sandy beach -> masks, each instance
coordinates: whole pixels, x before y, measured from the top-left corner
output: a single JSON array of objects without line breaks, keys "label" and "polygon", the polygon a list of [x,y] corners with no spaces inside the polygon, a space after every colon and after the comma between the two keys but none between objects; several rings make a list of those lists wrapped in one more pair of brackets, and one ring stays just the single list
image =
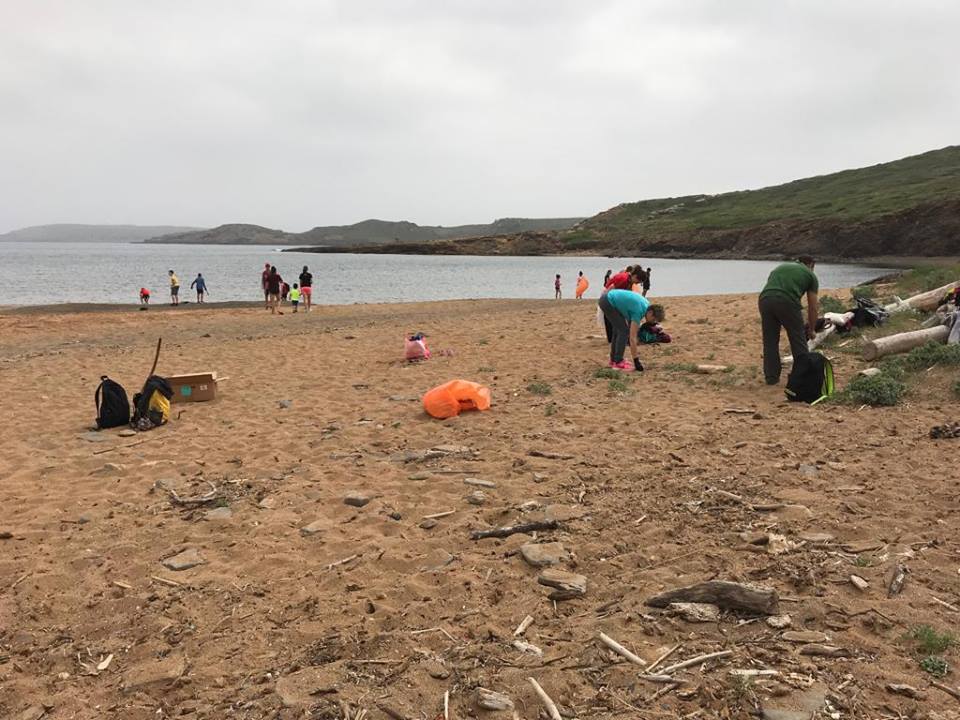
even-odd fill
[{"label": "sandy beach", "polygon": [[[260,307],[43,309],[0,313],[0,386],[5,420],[0,451],[0,718],[64,718],[443,718],[446,692],[449,718],[538,718],[541,704],[527,678],[535,678],[567,718],[747,718],[759,706],[798,720],[827,705],[844,718],[957,717],[958,699],[931,685],[907,636],[918,625],[955,629],[960,613],[957,440],[930,440],[930,426],[960,419],[957,400],[944,394],[947,372],[934,368],[901,408],[799,407],[762,383],[756,296],[664,298],[674,344],[642,349],[648,372],[627,377],[625,392],[593,374],[606,363],[606,345],[594,321],[595,301],[473,301],[330,307],[272,317]],[[145,378],[158,336],[164,341],[159,374],[212,370],[227,378],[214,402],[176,404],[169,425],[134,437],[116,430],[91,433],[97,379],[106,373],[133,394]],[[695,623],[644,604],[662,590],[716,578],[776,588],[788,629],[727,610],[710,622]],[[418,399],[428,389],[455,377],[483,382],[493,390],[492,410],[440,422],[425,415]],[[548,541],[560,568],[587,577],[585,596],[553,602],[519,548]],[[603,631],[649,664],[677,646],[658,668],[721,650],[731,655],[677,672],[678,685],[641,681],[638,668],[597,642]],[[473,541],[470,531],[552,518],[558,529]],[[419,365],[402,362],[404,333],[426,332],[436,357]],[[477,687],[504,693],[515,705],[514,714],[478,709]],[[850,353],[831,352],[840,386],[866,365]],[[887,577],[900,563],[910,569],[902,593],[888,599]],[[162,561],[193,549],[203,564],[175,572]],[[729,373],[702,375],[689,372],[690,363],[729,364]],[[528,614],[534,619],[520,638],[541,652],[516,647],[515,629]],[[205,496],[213,487],[215,502],[181,504],[174,499]],[[776,671],[743,680],[732,669]],[[941,682],[958,687],[953,670]]]}]

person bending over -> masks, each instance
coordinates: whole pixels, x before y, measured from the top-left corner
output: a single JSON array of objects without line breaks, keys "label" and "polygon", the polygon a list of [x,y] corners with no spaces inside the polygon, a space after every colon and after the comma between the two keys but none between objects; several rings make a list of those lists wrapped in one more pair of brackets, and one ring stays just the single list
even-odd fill
[{"label": "person bending over", "polygon": [[[599,302],[600,307],[612,327],[613,337],[611,342],[609,367],[627,371],[643,371],[644,369],[639,357],[638,344],[638,332],[640,325],[646,322],[661,322],[665,315],[663,307],[659,305],[652,305],[641,294],[628,290],[612,289],[602,296]],[[624,360],[625,347],[629,344],[633,361],[632,365]]]},{"label": "person bending over", "polygon": [[[814,273],[815,262],[812,257],[803,256],[796,262],[787,262],[778,266],[771,272],[759,298],[758,305],[762,327],[763,365],[765,380],[768,385],[775,385],[779,382],[782,369],[779,346],[781,327],[786,330],[793,358],[808,352],[807,340],[815,337],[815,327],[819,312],[818,301],[819,280]],[[808,324],[804,327],[801,300],[806,295]]]},{"label": "person bending over", "polygon": [[206,282],[201,273],[198,273],[197,277],[191,282],[191,288],[195,288],[197,296],[197,303],[204,303],[204,298],[207,292]]}]

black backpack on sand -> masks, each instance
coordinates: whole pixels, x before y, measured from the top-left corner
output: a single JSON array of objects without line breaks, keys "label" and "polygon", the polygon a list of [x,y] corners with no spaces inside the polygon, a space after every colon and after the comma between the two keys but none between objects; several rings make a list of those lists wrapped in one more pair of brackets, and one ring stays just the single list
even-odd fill
[{"label": "black backpack on sand", "polygon": [[101,382],[95,393],[95,403],[97,411],[96,424],[98,429],[103,429],[124,426],[130,422],[130,407],[126,393],[123,387],[106,376],[101,376]]},{"label": "black backpack on sand", "polygon": [[810,352],[794,358],[793,367],[788,377],[785,392],[788,400],[814,404],[834,394],[834,376],[831,362],[822,354],[815,352]]}]

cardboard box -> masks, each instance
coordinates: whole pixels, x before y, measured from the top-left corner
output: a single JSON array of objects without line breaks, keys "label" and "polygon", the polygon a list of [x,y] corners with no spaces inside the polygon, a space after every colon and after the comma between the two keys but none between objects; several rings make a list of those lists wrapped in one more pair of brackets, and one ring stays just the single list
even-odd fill
[{"label": "cardboard box", "polygon": [[174,393],[170,402],[174,403],[183,402],[199,402],[213,400],[216,396],[218,381],[225,378],[218,378],[216,372],[203,372],[197,373],[168,376],[167,379]]}]

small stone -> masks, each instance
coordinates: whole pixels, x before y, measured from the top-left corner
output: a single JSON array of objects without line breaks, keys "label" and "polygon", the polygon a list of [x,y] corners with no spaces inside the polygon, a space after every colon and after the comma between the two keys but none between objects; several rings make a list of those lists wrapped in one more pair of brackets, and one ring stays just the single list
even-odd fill
[{"label": "small stone", "polygon": [[814,532],[812,533],[807,533],[799,535],[800,539],[812,545],[825,545],[831,543],[835,539],[833,535],[829,533],[820,533]]},{"label": "small stone", "polygon": [[422,521],[419,525],[420,528],[427,530],[434,528],[438,525],[438,520],[431,518],[427,518]]},{"label": "small stone", "polygon": [[666,609],[667,614],[674,615],[680,615],[685,620],[689,622],[718,622],[720,618],[720,610],[718,606],[706,603],[692,603],[681,602],[677,603],[670,603]]},{"label": "small stone", "polygon": [[144,689],[150,686],[169,683],[178,680],[186,672],[187,666],[185,659],[181,656],[170,656],[159,661],[150,661],[134,667],[125,676],[124,684],[128,690],[135,690]]},{"label": "small stone", "polygon": [[345,496],[343,501],[346,505],[359,508],[363,507],[369,503],[372,498],[364,493],[358,492],[350,492]]},{"label": "small stone", "polygon": [[137,435],[137,431],[132,429],[127,429],[121,430],[118,434],[119,437],[132,437]]},{"label": "small stone", "polygon": [[765,621],[768,626],[775,629],[782,629],[790,627],[792,624],[792,619],[790,615],[774,615],[766,617]]},{"label": "small stone", "polygon": [[431,474],[427,472],[418,473],[414,474],[408,476],[408,480],[413,481],[423,481],[428,480],[431,476]]},{"label": "small stone", "polygon": [[91,522],[92,517],[88,514],[84,513],[78,517],[76,523],[82,525]]},{"label": "small stone", "polygon": [[474,478],[465,478],[463,481],[464,484],[474,486],[486,488],[491,489],[496,487],[496,483],[492,481],[484,479]]},{"label": "small stone", "polygon": [[428,662],[426,665],[426,669],[429,676],[435,679],[442,680],[449,678],[450,672],[445,666],[438,662]]},{"label": "small stone", "polygon": [[118,474],[124,472],[125,468],[123,465],[115,463],[106,463],[98,469],[91,472],[90,474],[101,474],[105,475],[110,474]]},{"label": "small stone", "polygon": [[226,521],[231,519],[232,515],[232,511],[229,507],[223,506],[224,507],[219,507],[209,510],[205,513],[205,519],[209,521]]},{"label": "small stone", "polygon": [[482,505],[487,502],[488,496],[481,490],[477,490],[464,497],[467,503],[474,505]]},{"label": "small stone", "polygon": [[300,529],[300,533],[305,536],[309,536],[317,534],[321,532],[326,528],[327,524],[325,520],[320,519],[314,521]]},{"label": "small stone", "polygon": [[172,557],[163,560],[162,564],[169,569],[175,571],[183,571],[206,563],[197,550],[192,547]]},{"label": "small stone", "polygon": [[787,553],[794,548],[796,544],[787,539],[784,535],[773,533],[768,534],[767,553],[771,555],[779,555]]},{"label": "small stone", "polygon": [[267,496],[259,501],[258,506],[261,509],[274,509],[277,503],[276,498],[271,496]]},{"label": "small stone", "polygon": [[402,520],[402,516],[400,512],[396,511],[392,511],[388,513],[388,517],[393,520],[398,521]]},{"label": "small stone", "polygon": [[526,513],[534,511],[540,509],[541,505],[538,501],[531,500],[525,502],[521,504],[518,508],[521,512]]},{"label": "small stone", "polygon": [[816,465],[800,464],[798,467],[798,469],[803,476],[808,477],[817,477],[819,470]]},{"label": "small stone", "polygon": [[292,405],[292,401],[288,399],[279,400],[278,404],[279,408],[284,409],[289,409]]},{"label": "small stone", "polygon": [[863,591],[867,590],[870,584],[863,578],[857,575],[850,575],[850,581],[858,590]]},{"label": "small stone", "polygon": [[100,442],[104,442],[110,439],[110,436],[102,433],[98,431],[90,431],[79,436],[79,437],[89,442],[99,443]]},{"label": "small stone", "polygon": [[480,708],[493,711],[504,710],[514,710],[514,704],[510,698],[504,694],[481,687],[477,687],[477,703]]},{"label": "small stone", "polygon": [[825,643],[829,641],[829,637],[824,633],[816,631],[787,631],[781,634],[782,639],[788,642],[803,644],[814,643]]},{"label": "small stone", "polygon": [[9,531],[3,530],[4,531],[0,531],[0,540],[12,539],[13,538],[13,534]]},{"label": "small stone", "polygon": [[521,546],[519,551],[524,560],[533,567],[547,567],[559,564],[569,559],[569,555],[560,542],[551,542],[549,543],[528,543]]},{"label": "small stone", "polygon": [[533,479],[535,483],[542,483],[547,480],[547,476],[541,473],[533,472]]},{"label": "small stone", "polygon": [[886,685],[886,690],[892,693],[917,700],[923,699],[925,695],[915,687],[904,684],[897,684],[891,683]]},{"label": "small stone", "polygon": [[60,672],[57,676],[59,680],[64,681],[70,678],[70,673],[68,672]]},{"label": "small stone", "polygon": [[555,589],[550,593],[549,598],[555,600],[563,600],[577,598],[586,594],[587,586],[587,578],[582,575],[555,569],[547,569],[542,572],[537,581],[540,584]]}]

